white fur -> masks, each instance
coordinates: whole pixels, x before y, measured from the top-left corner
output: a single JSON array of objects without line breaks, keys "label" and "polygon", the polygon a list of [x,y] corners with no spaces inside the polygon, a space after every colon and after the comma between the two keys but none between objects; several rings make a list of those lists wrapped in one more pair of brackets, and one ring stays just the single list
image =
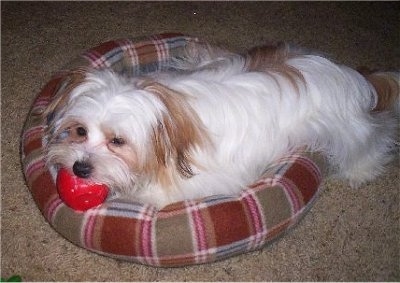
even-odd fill
[{"label": "white fur", "polygon": [[143,78],[126,79],[107,70],[89,72],[85,81],[73,90],[61,114],[55,116],[55,128],[60,127],[65,119],[77,120],[88,128],[88,140],[83,143],[50,143],[48,153],[49,164],[71,168],[76,160],[89,159],[94,168],[91,180],[108,184],[112,190],[125,197],[152,204],[160,208],[171,202],[220,194],[235,194],[256,180],[268,166],[274,160],[296,148],[306,146],[311,150],[323,152],[327,155],[335,172],[355,186],[372,179],[381,173],[390,156],[396,122],[389,113],[370,113],[376,91],[360,74],[349,68],[337,65],[322,57],[314,55],[293,56],[284,62],[299,71],[305,80],[296,79],[295,85],[286,76],[272,70],[263,72],[247,71],[244,57],[229,54],[216,58],[204,58],[186,70],[175,72],[150,74],[149,78],[183,94],[200,119],[211,143],[191,148],[190,155],[195,162],[191,165],[194,175],[189,179],[173,172],[173,186],[165,188],[148,176],[138,174],[110,149],[110,145],[101,129],[111,129],[115,136],[124,136],[135,149],[132,157],[139,162],[145,162],[150,155],[151,134],[164,113],[168,112],[161,100],[138,86]]}]

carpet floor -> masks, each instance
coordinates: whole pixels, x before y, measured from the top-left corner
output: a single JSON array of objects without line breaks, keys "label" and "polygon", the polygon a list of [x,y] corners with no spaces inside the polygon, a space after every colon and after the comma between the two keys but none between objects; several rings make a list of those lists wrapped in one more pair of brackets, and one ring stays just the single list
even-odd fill
[{"label": "carpet floor", "polygon": [[25,183],[21,168],[19,147],[22,128],[33,99],[54,72],[84,50],[107,40],[176,31],[201,37],[211,42],[221,42],[238,49],[243,49],[272,40],[283,40],[321,51],[338,61],[353,67],[363,65],[381,69],[398,69],[400,60],[400,2],[121,2],[9,2],[1,1],[1,249],[1,277],[20,275],[24,281],[400,281],[400,253],[399,160],[397,156],[384,175],[356,190],[342,182],[330,179],[324,181],[324,188],[311,210],[297,227],[278,241],[257,251],[241,255],[216,263],[178,268],[156,268],[116,260],[95,254],[71,244],[51,228],[37,208]]}]

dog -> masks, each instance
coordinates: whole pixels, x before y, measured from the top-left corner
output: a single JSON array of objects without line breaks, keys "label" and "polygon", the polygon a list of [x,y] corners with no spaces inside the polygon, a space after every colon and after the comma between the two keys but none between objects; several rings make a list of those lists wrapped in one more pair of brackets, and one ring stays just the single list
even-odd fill
[{"label": "dog", "polygon": [[330,169],[335,175],[348,181],[355,188],[381,174],[393,155],[400,110],[399,100],[400,90],[398,72],[361,72],[335,63],[321,55],[282,43],[260,46],[239,54],[198,42],[189,44],[182,59],[172,59],[168,70],[131,78],[107,69],[95,70],[89,68],[70,70],[43,114],[46,126],[44,139],[46,164],[54,170],[64,167],[79,177],[93,182],[106,184],[115,195],[161,208],[173,202],[222,194],[235,195],[259,178],[273,161],[299,148],[321,152],[328,158]]}]

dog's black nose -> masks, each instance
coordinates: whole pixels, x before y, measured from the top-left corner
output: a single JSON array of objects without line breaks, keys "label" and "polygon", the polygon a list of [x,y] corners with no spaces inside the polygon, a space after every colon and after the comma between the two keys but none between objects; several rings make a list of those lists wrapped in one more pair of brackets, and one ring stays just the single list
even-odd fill
[{"label": "dog's black nose", "polygon": [[82,161],[76,161],[73,166],[73,171],[76,176],[83,178],[88,178],[92,172],[93,168],[89,163]]}]

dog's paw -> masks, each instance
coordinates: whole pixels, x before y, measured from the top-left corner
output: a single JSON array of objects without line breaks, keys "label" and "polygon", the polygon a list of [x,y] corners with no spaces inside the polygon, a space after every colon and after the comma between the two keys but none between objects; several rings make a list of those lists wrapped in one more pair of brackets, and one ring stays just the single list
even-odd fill
[{"label": "dog's paw", "polygon": [[361,158],[359,156],[357,160],[355,156],[349,163],[340,165],[340,174],[343,179],[347,181],[352,188],[358,188],[364,185],[364,184],[373,180],[377,177],[384,172],[386,162],[387,164],[386,158],[376,158],[376,156],[368,156],[366,155]]}]

